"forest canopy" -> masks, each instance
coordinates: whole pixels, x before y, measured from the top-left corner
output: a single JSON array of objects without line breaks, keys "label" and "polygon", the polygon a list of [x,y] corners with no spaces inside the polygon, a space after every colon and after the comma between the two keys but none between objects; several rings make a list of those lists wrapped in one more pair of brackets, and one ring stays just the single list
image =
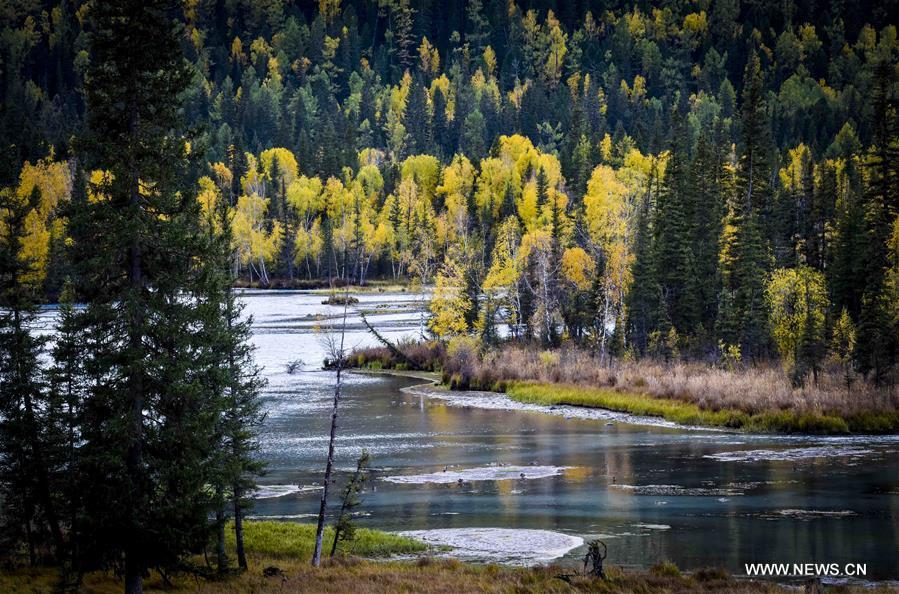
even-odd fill
[{"label": "forest canopy", "polygon": [[[326,0],[312,3],[188,0],[170,9],[190,76],[181,98],[190,149],[200,156],[193,188],[208,215],[224,200],[233,222],[232,264],[240,282],[269,286],[313,278],[359,284],[376,277],[436,285],[430,329],[439,338],[476,331],[493,337],[495,324],[508,323],[511,334],[551,345],[567,339],[634,354],[713,356],[736,349],[745,360],[778,356],[795,368],[816,370],[839,319],[851,325],[857,366],[883,380],[896,361],[899,302],[896,5],[892,2],[751,1],[632,3],[472,1]],[[77,136],[84,126],[85,78],[91,67],[92,2],[11,2],[4,6],[2,143],[10,156],[0,167],[0,180],[19,201],[31,201],[22,249],[36,259],[35,279],[52,299],[67,275],[65,215],[59,206],[80,185],[94,201],[100,170],[76,178]]]}]

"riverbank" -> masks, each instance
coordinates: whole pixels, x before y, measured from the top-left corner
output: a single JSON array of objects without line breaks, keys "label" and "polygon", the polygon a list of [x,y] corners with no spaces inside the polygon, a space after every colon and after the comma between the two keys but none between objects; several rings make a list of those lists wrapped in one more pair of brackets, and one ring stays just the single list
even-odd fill
[{"label": "riverbank", "polygon": [[410,283],[391,279],[375,279],[367,281],[365,285],[348,284],[342,279],[307,279],[303,278],[287,279],[275,278],[266,283],[239,278],[234,281],[233,288],[238,289],[273,290],[285,290],[290,291],[303,290],[326,294],[334,292],[356,294],[392,292],[405,292],[410,291]]},{"label": "riverbank", "polygon": [[895,388],[880,388],[858,379],[847,386],[835,371],[821,371],[818,382],[795,388],[781,369],[771,366],[722,368],[698,363],[662,363],[650,361],[620,361],[603,365],[588,353],[578,350],[543,351],[515,346],[480,352],[474,344],[460,341],[447,346],[434,342],[412,342],[398,345],[399,354],[382,347],[355,350],[348,358],[351,366],[369,369],[421,369],[440,372],[444,385],[453,390],[478,390],[504,393],[514,400],[527,404],[562,405],[600,408],[641,416],[658,417],[677,424],[758,432],[832,435],[849,434],[882,434],[899,432],[899,396]]},{"label": "riverbank", "polygon": [[[393,534],[360,529],[350,548],[356,556],[348,556],[346,550],[334,559],[325,559],[319,569],[309,566],[315,526],[285,522],[247,522],[248,572],[233,572],[219,578],[206,579],[186,573],[167,576],[169,581],[153,571],[144,583],[144,592],[245,593],[380,593],[452,594],[471,592],[498,593],[565,593],[580,592],[614,594],[641,592],[645,594],[689,593],[728,594],[788,594],[797,590],[774,583],[737,579],[720,569],[705,569],[684,575],[673,563],[662,563],[646,571],[625,571],[614,566],[606,567],[606,581],[585,576],[570,567],[555,566],[520,567],[470,563],[427,555],[405,560],[380,560],[365,558],[399,554],[422,553],[426,547],[422,543]],[[0,569],[0,591],[12,594],[49,594],[58,591],[58,569],[50,567]],[[92,572],[86,575],[78,592],[113,594],[121,591],[123,582],[112,572]],[[849,594],[896,594],[899,590],[889,586],[865,588],[839,586],[827,590]],[[326,533],[325,542],[329,542],[330,533]]]}]

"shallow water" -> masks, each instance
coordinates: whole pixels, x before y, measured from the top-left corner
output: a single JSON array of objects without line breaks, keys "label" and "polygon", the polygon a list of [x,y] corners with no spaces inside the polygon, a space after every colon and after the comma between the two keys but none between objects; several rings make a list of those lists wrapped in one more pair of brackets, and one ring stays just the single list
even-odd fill
[{"label": "shallow water", "polygon": [[[347,373],[337,446],[338,485],[344,483],[363,447],[371,453],[375,477],[364,496],[359,524],[397,531],[417,531],[437,543],[442,538],[471,544],[459,556],[489,560],[546,560],[562,553],[563,543],[600,537],[607,543],[611,564],[646,567],[666,558],[687,569],[715,565],[742,574],[744,562],[867,562],[869,579],[899,579],[899,437],[822,438],[750,435],[631,424],[622,415],[575,415],[557,410],[550,414],[500,398],[479,409],[477,395],[434,396],[429,389],[400,390],[422,382],[414,379]],[[339,317],[343,308],[322,306],[320,294],[251,292],[243,296],[254,318],[257,358],[270,381],[265,406],[269,413],[262,438],[262,452],[270,467],[263,484],[291,486],[290,492],[257,500],[253,515],[307,520],[317,511],[319,482],[325,459],[333,374],[318,370],[324,351],[311,319],[318,313]],[[405,294],[363,295],[362,307],[384,313],[369,318],[392,339],[419,333],[421,297]],[[346,343],[351,346],[374,342],[352,316]],[[516,529],[520,551],[509,550],[508,533],[474,529]],[[575,562],[585,553],[583,544],[565,552],[562,562]],[[286,374],[287,362],[302,359],[302,373]],[[576,538],[570,539],[527,530],[551,531]]]},{"label": "shallow water", "polygon": [[[562,563],[577,563],[586,551],[582,541],[600,538],[608,545],[608,563],[644,568],[667,558],[686,570],[716,565],[742,575],[744,563],[867,563],[868,580],[899,579],[899,437],[826,438],[752,435],[633,423],[634,417],[596,412],[523,406],[504,398],[470,393],[436,394],[429,388],[412,388],[422,380],[346,373],[336,457],[338,486],[344,485],[363,447],[371,453],[374,476],[362,498],[360,525],[398,531],[414,531],[425,540],[462,546],[455,553],[464,558],[522,563],[545,561],[559,556]],[[322,306],[322,294],[254,291],[243,293],[247,313],[253,314],[256,357],[270,383],[265,393],[266,420],[262,435],[262,455],[269,465],[252,512],[253,517],[311,522],[318,508],[319,486],[325,462],[334,373],[319,370],[326,351],[318,326],[338,323],[344,307]],[[422,298],[414,294],[362,295],[360,305],[390,340],[420,332]],[[346,340],[347,347],[374,343],[351,309]],[[287,374],[288,362],[303,361],[295,373]]]}]

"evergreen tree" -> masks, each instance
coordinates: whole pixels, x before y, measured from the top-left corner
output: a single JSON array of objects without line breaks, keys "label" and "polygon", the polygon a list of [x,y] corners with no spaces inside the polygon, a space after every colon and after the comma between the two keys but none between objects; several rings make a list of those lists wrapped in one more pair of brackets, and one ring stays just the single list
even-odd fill
[{"label": "evergreen tree", "polygon": [[81,441],[81,415],[82,403],[88,391],[89,386],[82,355],[86,347],[86,338],[75,304],[75,287],[69,278],[65,280],[60,296],[55,340],[52,351],[53,364],[49,371],[49,387],[52,400],[48,409],[55,414],[54,425],[59,427],[60,467],[65,470],[60,479],[58,488],[64,508],[59,512],[66,517],[64,523],[68,528],[68,563],[79,559],[80,522],[79,518],[83,503],[84,494],[80,484],[79,453],[78,449]]},{"label": "evergreen tree", "polygon": [[632,272],[633,279],[626,298],[626,337],[638,354],[645,354],[648,348],[650,335],[656,331],[660,309],[660,290],[652,246],[652,231],[650,227],[649,198],[647,194],[638,207],[636,231]]},{"label": "evergreen tree", "polygon": [[438,86],[434,90],[432,102],[432,110],[431,131],[433,138],[433,143],[438,157],[445,158],[449,157],[451,153],[448,140],[449,130],[446,114],[446,98],[442,90]]},{"label": "evergreen tree", "polygon": [[688,210],[687,202],[690,195],[686,129],[679,113],[675,112],[673,119],[672,142],[662,188],[655,211],[654,236],[654,258],[657,268],[657,276],[665,309],[673,326],[680,335],[694,333],[699,320],[699,297],[696,293],[694,259],[692,248],[692,212]]},{"label": "evergreen tree", "polygon": [[[724,196],[726,192],[725,186],[724,150],[720,142],[716,142],[705,134],[701,133],[698,141],[696,155],[691,166],[691,186],[689,190],[692,201],[693,222],[691,243],[695,264],[695,271],[694,279],[698,282],[699,322],[704,332],[711,333],[715,327],[721,282],[719,268],[719,240],[722,230],[722,220],[724,216]],[[720,122],[715,135],[720,138]]]},{"label": "evergreen tree", "polygon": [[408,135],[408,153],[412,155],[432,152],[431,123],[431,117],[428,112],[427,93],[421,81],[416,78],[412,83],[410,88],[406,106],[403,116],[403,123]]},{"label": "evergreen tree", "polygon": [[229,500],[235,533],[235,551],[239,568],[246,571],[247,562],[244,544],[243,521],[247,507],[251,504],[250,495],[256,487],[255,479],[265,467],[256,455],[258,451],[258,431],[263,418],[259,396],[265,382],[253,360],[253,348],[250,344],[252,318],[242,317],[243,306],[231,288],[235,280],[230,260],[233,237],[231,215],[224,199],[219,199],[207,227],[207,256],[203,270],[204,286],[202,304],[210,329],[208,349],[210,376],[207,384],[210,401],[220,403],[220,414],[216,431],[216,447],[213,454],[212,483],[215,487],[216,543],[219,571],[223,571],[227,564],[224,554],[224,528]]},{"label": "evergreen tree", "polygon": [[758,56],[752,53],[745,72],[741,122],[742,138],[735,195],[731,204],[724,230],[720,256],[723,286],[718,328],[718,337],[727,344],[740,346],[743,357],[751,360],[766,355],[768,343],[766,312],[764,293],[769,264],[768,247],[762,232],[762,224],[769,206],[768,127],[767,110],[763,96],[763,84]]},{"label": "evergreen tree", "polygon": [[893,222],[899,214],[899,130],[894,96],[895,66],[889,57],[883,57],[875,64],[874,77],[872,127],[874,131],[874,144],[867,158],[868,182],[865,197],[865,223],[867,238],[864,263],[865,282],[857,333],[855,356],[860,371],[865,374],[871,373],[878,384],[886,382],[899,356],[899,341],[891,320],[892,306],[886,288],[886,274],[890,264],[887,244],[891,234]]},{"label": "evergreen tree", "polygon": [[188,86],[192,73],[180,50],[181,29],[167,2],[124,0],[100,3],[92,8],[91,64],[86,78],[87,126],[78,143],[87,169],[107,172],[90,190],[98,199],[81,203],[69,222],[80,289],[88,304],[82,322],[90,338],[83,358],[93,381],[84,401],[80,453],[83,481],[90,486],[91,497],[85,499],[82,556],[85,567],[122,566],[126,593],[141,593],[144,574],[151,568],[173,568],[208,541],[210,501],[206,486],[211,475],[209,465],[218,412],[204,388],[210,327],[194,301],[198,292],[195,257],[204,251],[198,227],[199,205],[190,192],[188,148],[181,117],[182,94]]},{"label": "evergreen tree", "polygon": [[64,554],[63,528],[58,507],[54,476],[58,469],[59,425],[53,411],[40,361],[45,339],[31,335],[36,311],[35,300],[39,287],[40,274],[35,261],[22,251],[26,232],[25,218],[40,200],[37,189],[28,200],[9,193],[0,193],[0,497],[3,501],[2,525],[4,542],[13,547],[24,541],[27,546],[30,563],[34,565],[49,553],[49,557],[61,560]]}]

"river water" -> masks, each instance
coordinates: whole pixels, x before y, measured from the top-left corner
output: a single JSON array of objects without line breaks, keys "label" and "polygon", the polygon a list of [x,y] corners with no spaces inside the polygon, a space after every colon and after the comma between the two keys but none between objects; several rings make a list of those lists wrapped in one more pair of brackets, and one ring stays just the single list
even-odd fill
[{"label": "river water", "polygon": [[[343,487],[363,448],[372,455],[373,476],[362,498],[360,525],[410,533],[431,542],[458,546],[452,554],[469,559],[527,563],[549,561],[575,563],[584,556],[585,542],[598,537],[608,546],[608,562],[624,567],[644,567],[669,559],[685,570],[716,565],[742,575],[745,563],[865,563],[869,580],[899,580],[899,437],[818,438],[739,434],[628,422],[636,419],[575,409],[518,406],[502,396],[449,393],[414,387],[421,379],[346,373],[336,457],[338,487]],[[268,380],[261,454],[269,465],[252,512],[253,516],[311,522],[317,511],[321,476],[325,463],[334,373],[321,371],[328,325],[339,325],[343,307],[321,305],[322,295],[300,292],[245,291],[241,296],[253,318],[256,358]],[[420,334],[423,302],[420,294],[382,294],[362,295],[358,306],[389,339]],[[374,343],[352,308],[347,323],[346,347]]]}]

